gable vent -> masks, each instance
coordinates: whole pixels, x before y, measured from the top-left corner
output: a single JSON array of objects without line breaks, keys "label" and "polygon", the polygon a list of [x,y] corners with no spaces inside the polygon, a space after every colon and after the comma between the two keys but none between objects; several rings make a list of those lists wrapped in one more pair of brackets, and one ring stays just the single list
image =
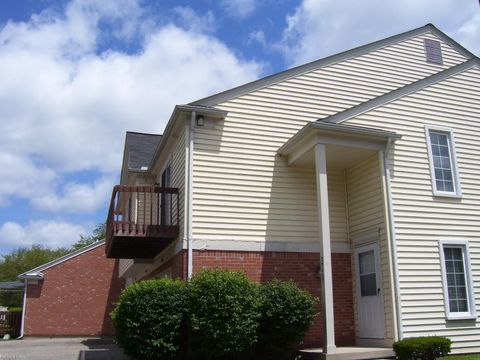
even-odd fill
[{"label": "gable vent", "polygon": [[439,41],[428,39],[424,39],[424,42],[426,58],[427,63],[439,64],[442,65],[443,63],[441,47],[441,45]]}]

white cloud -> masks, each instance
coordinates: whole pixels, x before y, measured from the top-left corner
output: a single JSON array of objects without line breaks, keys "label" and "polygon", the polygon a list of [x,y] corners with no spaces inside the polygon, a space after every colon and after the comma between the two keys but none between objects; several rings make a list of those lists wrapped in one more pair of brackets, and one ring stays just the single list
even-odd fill
[{"label": "white cloud", "polygon": [[249,42],[256,42],[265,47],[267,46],[266,36],[265,35],[264,31],[260,30],[256,30],[249,33],[249,38],[248,36]]},{"label": "white cloud", "polygon": [[[212,22],[212,15],[196,16],[193,11],[183,8],[180,15],[198,25],[186,28],[170,23],[156,28],[135,0],[123,1],[75,0],[67,5],[64,14],[47,11],[35,15],[27,22],[8,22],[0,31],[0,141],[2,145],[0,161],[14,164],[3,176],[0,191],[0,202],[6,203],[14,195],[30,198],[36,207],[53,211],[89,211],[101,205],[112,174],[118,177],[121,161],[125,130],[132,130],[158,133],[162,132],[175,104],[185,103],[257,78],[262,70],[260,64],[241,59],[223,43],[205,31],[198,31],[200,24]],[[140,48],[133,54],[115,50],[99,51],[109,36],[128,43],[132,38],[140,42]],[[64,183],[64,176],[80,171],[96,172],[101,179],[88,183]],[[146,22],[150,33],[144,33]]]},{"label": "white cloud", "polygon": [[194,32],[204,32],[202,33],[214,32],[216,29],[216,20],[214,15],[212,11],[208,11],[203,15],[198,15],[192,8],[185,6],[175,7],[172,11],[175,15],[177,15],[182,26],[184,28]]},{"label": "white cloud", "polygon": [[71,224],[66,222],[39,220],[30,222],[24,226],[14,222],[5,222],[0,228],[0,248],[15,247],[28,247],[34,244],[40,244],[47,247],[52,247],[69,246],[80,239],[80,235],[84,235],[90,233],[91,229],[80,225]]},{"label": "white cloud", "polygon": [[277,44],[284,54],[287,61],[290,65],[297,65],[357,46],[424,25],[430,22],[466,45],[470,45],[472,51],[480,52],[480,42],[479,9],[478,2],[470,0],[400,0],[396,1],[368,0],[349,2],[347,7],[343,1],[325,0],[304,0],[291,16],[287,16],[287,26],[284,31],[282,41]]},{"label": "white cloud", "polygon": [[69,182],[62,186],[60,193],[46,192],[32,196],[32,202],[33,206],[39,209],[55,212],[70,213],[93,213],[101,207],[106,205],[112,192],[112,188],[115,181],[110,178],[100,178],[91,184],[71,182]]},{"label": "white cloud", "polygon": [[256,9],[256,0],[222,0],[220,4],[224,9],[229,16],[236,17],[240,19],[244,19],[250,16]]}]

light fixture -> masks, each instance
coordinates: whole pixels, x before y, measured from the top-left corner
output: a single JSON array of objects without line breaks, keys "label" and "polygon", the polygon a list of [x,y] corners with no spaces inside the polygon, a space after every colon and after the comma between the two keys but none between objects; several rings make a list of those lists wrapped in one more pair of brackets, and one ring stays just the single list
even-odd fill
[{"label": "light fixture", "polygon": [[205,119],[203,115],[198,115],[196,118],[196,125],[199,126],[204,126],[204,121]]}]

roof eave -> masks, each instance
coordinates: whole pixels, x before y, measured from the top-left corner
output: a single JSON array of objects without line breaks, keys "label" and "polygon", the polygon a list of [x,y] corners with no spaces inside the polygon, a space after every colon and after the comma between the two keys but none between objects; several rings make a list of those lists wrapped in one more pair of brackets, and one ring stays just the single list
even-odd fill
[{"label": "roof eave", "polygon": [[176,105],[170,117],[161,140],[160,141],[155,151],[151,161],[148,167],[149,171],[152,170],[168,140],[170,134],[173,129],[175,123],[175,119],[178,117],[181,112],[190,112],[194,111],[198,114],[206,115],[215,118],[224,118],[228,115],[228,111],[208,107],[199,105],[185,104],[187,105]]},{"label": "roof eave", "polygon": [[394,132],[377,129],[355,126],[335,124],[319,122],[309,122],[276,151],[280,156],[288,155],[288,153],[296,144],[313,131],[325,131],[325,132],[348,136],[359,136],[386,142],[390,139],[394,141],[400,139],[401,135]]},{"label": "roof eave", "polygon": [[431,24],[426,24],[424,26],[401,33],[336,54],[280,72],[216,94],[191,102],[189,105],[213,106],[231,99],[276,83],[335,63],[353,58],[406,39],[410,37],[421,35],[427,32],[431,32],[442,39],[467,58],[472,58],[476,56]]},{"label": "roof eave", "polygon": [[18,274],[18,278],[23,279],[28,278],[32,279],[35,274],[39,274],[43,277],[42,271],[62,263],[82,254],[95,248],[105,244],[105,240],[101,240],[88,245],[81,248],[77,250],[65,255],[32,269],[25,272],[19,275]]}]

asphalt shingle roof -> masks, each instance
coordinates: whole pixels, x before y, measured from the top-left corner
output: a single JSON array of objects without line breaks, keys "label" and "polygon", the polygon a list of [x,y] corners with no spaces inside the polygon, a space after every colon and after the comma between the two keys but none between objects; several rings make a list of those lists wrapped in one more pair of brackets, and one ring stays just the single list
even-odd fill
[{"label": "asphalt shingle roof", "polygon": [[128,170],[146,170],[141,167],[148,167],[151,161],[157,147],[163,135],[129,132],[127,132],[126,137],[126,146],[128,153]]}]

